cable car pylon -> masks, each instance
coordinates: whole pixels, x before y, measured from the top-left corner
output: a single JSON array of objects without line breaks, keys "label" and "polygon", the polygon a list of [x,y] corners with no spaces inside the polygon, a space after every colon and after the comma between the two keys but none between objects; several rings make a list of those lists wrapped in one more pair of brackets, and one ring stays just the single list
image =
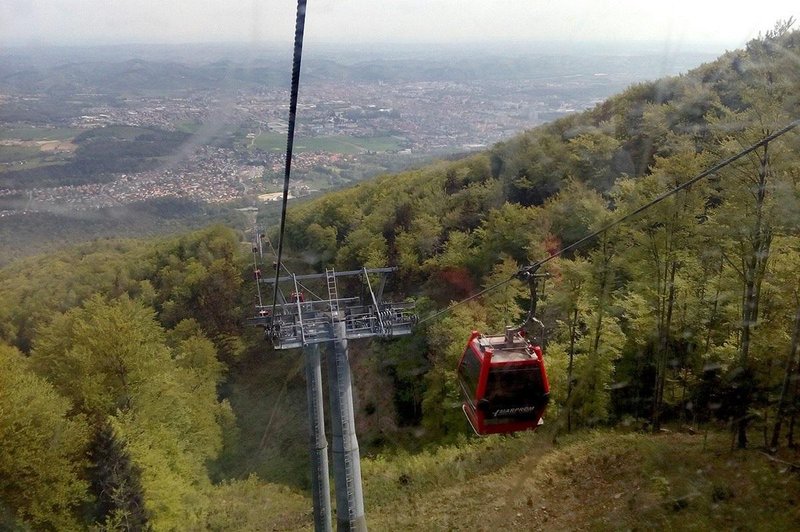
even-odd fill
[{"label": "cable car pylon", "polygon": [[[410,334],[417,321],[413,302],[389,303],[382,299],[387,277],[397,269],[388,267],[338,272],[330,268],[323,273],[278,276],[277,280],[256,275],[258,285],[270,285],[276,296],[275,306],[256,305],[257,315],[249,319],[249,323],[262,327],[276,350],[303,348],[306,361],[310,448],[316,530],[330,530],[330,496],[328,476],[327,451],[323,419],[320,344],[327,344],[328,383],[332,442],[331,453],[335,485],[338,530],[366,531],[359,450],[356,432],[352,392],[352,377],[349,360],[348,340],[375,337],[387,338]],[[347,280],[347,285],[361,284],[363,296],[340,296],[339,280]],[[306,298],[301,281],[322,287],[328,299]],[[291,294],[287,301],[282,295],[280,284],[291,286]],[[375,289],[369,276],[379,278]]]},{"label": "cable car pylon", "polygon": [[318,532],[322,531],[326,532],[331,530],[331,509],[329,472],[327,451],[328,445],[325,434],[322,385],[321,358],[319,344],[313,344],[304,348],[307,394],[307,402],[309,425],[309,447],[311,462],[312,499],[313,503],[315,528]]},{"label": "cable car pylon", "polygon": [[[261,297],[260,285],[268,281],[262,278],[256,259],[254,266],[254,277],[259,287],[257,313],[249,322],[262,326],[276,349],[303,348],[305,352],[307,381],[315,529],[319,531],[331,531],[331,515],[326,443],[323,424],[320,343],[333,344],[333,350],[328,359],[334,470],[337,506],[337,530],[366,531],[358,446],[355,429],[350,368],[347,345],[349,339],[377,336],[388,337],[410,333],[417,320],[413,312],[413,304],[385,304],[381,300],[386,275],[395,269],[386,268],[338,273],[331,269],[324,274],[328,290],[328,301],[306,300],[297,280],[321,278],[323,274],[281,277],[282,257],[295,126],[306,10],[306,0],[298,0],[295,32],[285,170],[278,247],[271,308],[266,307]],[[336,285],[337,277],[360,275],[369,289],[371,301],[362,303],[358,298],[340,299]],[[287,303],[280,290],[280,282],[292,282],[293,290]],[[379,293],[375,294],[369,279],[370,274],[382,275]],[[261,254],[261,241],[259,236],[253,255]]]}]

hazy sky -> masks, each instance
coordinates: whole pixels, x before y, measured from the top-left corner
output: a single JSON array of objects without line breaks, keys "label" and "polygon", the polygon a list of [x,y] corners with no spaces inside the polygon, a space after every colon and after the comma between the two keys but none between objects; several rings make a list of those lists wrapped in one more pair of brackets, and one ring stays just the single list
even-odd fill
[{"label": "hazy sky", "polygon": [[[626,41],[652,41],[676,48],[691,48],[697,43],[711,43],[710,51],[739,47],[757,34],[771,28],[777,20],[800,15],[800,0],[762,0],[750,4],[729,0],[671,0],[658,2],[645,0],[308,0],[306,42],[448,42],[514,40],[537,41],[560,40],[617,42]],[[226,42],[292,42],[296,0],[0,0],[0,46],[12,44],[60,44]]]}]

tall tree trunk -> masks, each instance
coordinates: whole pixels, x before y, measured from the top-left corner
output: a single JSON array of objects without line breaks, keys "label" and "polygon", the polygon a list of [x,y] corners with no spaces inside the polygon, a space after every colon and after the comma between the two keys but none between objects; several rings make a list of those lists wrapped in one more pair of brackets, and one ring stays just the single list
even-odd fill
[{"label": "tall tree trunk", "polygon": [[768,260],[772,236],[771,229],[766,222],[764,210],[769,172],[769,161],[768,144],[765,144],[759,160],[758,185],[756,196],[754,225],[750,236],[748,252],[743,262],[744,286],[744,294],[742,310],[741,339],[739,357],[739,370],[740,402],[741,414],[737,422],[737,443],[739,448],[745,448],[747,444],[747,427],[749,419],[749,409],[752,402],[752,391],[753,383],[747,381],[754,376],[750,370],[749,354],[751,343],[752,329],[756,324],[758,316],[761,282],[765,273]]},{"label": "tall tree trunk", "polygon": [[[598,297],[598,306],[597,319],[595,329],[595,335],[592,350],[592,356],[596,357],[599,351],[599,345],[602,334],[602,323],[604,316],[604,306],[607,294],[611,267],[611,256],[608,247],[608,242],[604,238],[603,245],[603,260],[602,279],[599,286]],[[592,363],[596,361],[596,359]]]},{"label": "tall tree trunk", "polygon": [[567,409],[567,424],[568,433],[571,432],[572,424],[572,406],[571,397],[573,386],[573,378],[574,358],[575,346],[577,331],[578,309],[577,304],[573,311],[572,320],[570,330],[570,340],[569,355],[567,393],[566,403]]},{"label": "tall tree trunk", "polygon": [[792,373],[797,362],[798,354],[800,354],[800,299],[796,294],[797,304],[791,346],[786,360],[784,377],[780,395],[777,407],[775,423],[773,429],[770,445],[771,449],[776,450],[777,449],[788,396],[790,387]]},{"label": "tall tree trunk", "polygon": [[675,286],[674,282],[677,265],[677,261],[671,261],[668,285],[668,295],[666,305],[666,314],[659,331],[659,351],[657,359],[656,378],[656,383],[654,395],[653,426],[654,431],[660,430],[661,426],[661,417],[663,406],[663,399],[665,383],[667,362],[669,347],[669,332],[671,327],[671,323],[675,296]]},{"label": "tall tree trunk", "polygon": [[707,355],[710,349],[712,333],[712,328],[716,322],[717,318],[721,288],[721,280],[724,269],[724,258],[720,257],[719,269],[717,273],[716,288],[713,303],[706,330],[706,337],[703,355]]}]

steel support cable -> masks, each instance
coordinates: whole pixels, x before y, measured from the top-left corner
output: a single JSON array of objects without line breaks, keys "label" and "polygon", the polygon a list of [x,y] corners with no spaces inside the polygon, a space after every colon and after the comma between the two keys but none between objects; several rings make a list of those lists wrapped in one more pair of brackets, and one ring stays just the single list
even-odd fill
[{"label": "steel support cable", "polygon": [[645,204],[583,237],[577,241],[553,253],[544,259],[522,268],[514,275],[507,279],[490,286],[475,294],[457,302],[419,321],[420,324],[438,317],[451,311],[456,307],[504,285],[515,279],[524,279],[533,274],[539,267],[603,233],[624,222],[659,203],[669,197],[689,187],[702,179],[727,166],[792,130],[800,125],[800,119],[796,119],[787,125],[737,153],[721,161],[680,185],[661,194]]},{"label": "steel support cable", "polygon": [[254,272],[257,291],[258,303],[259,308],[261,308],[263,304],[262,302],[262,298],[260,286],[260,278],[258,258],[254,249],[253,255],[254,261]]},{"label": "steel support cable", "polygon": [[479,292],[466,298],[452,304],[446,308],[436,312],[433,314],[418,321],[417,323],[420,324],[436,318],[443,314],[448,313],[456,307],[475,299],[508,283],[517,278],[516,273],[515,275],[507,279],[485,288]]},{"label": "steel support cable", "polygon": [[635,216],[675,194],[689,187],[695,183],[729,165],[788,132],[800,125],[800,119],[797,119],[777,131],[728,158],[721,161],[680,185],[663,193],[647,203],[612,222],[585,236],[572,244],[561,249],[542,260],[521,269],[518,274],[524,274],[535,270],[542,265],[592,239]]},{"label": "steel support cable", "polygon": [[272,314],[274,318],[277,301],[278,286],[284,241],[284,237],[287,207],[293,146],[296,118],[303,39],[306,9],[306,0],[298,0],[294,44],[289,117],[283,195],[277,259],[277,264],[275,278],[275,286],[272,305]]}]

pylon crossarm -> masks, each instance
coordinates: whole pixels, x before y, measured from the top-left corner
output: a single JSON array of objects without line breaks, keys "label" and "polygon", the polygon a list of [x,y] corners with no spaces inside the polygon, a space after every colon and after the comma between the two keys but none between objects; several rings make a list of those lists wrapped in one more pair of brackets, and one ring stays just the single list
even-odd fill
[{"label": "pylon crossarm", "polygon": [[[307,274],[292,276],[284,276],[278,278],[278,282],[285,282],[292,281],[296,278],[297,281],[317,279],[326,279],[326,273],[320,273],[318,274]],[[342,277],[360,275],[364,273],[364,269],[360,270],[342,271],[333,272],[334,277]],[[386,267],[384,268],[375,268],[365,269],[367,273],[373,274],[380,273],[390,273],[396,271],[397,267]],[[275,279],[260,278],[258,282],[265,284],[275,284]]]},{"label": "pylon crossarm", "polygon": [[[363,269],[356,271],[337,272],[330,268],[323,274],[304,275],[291,275],[282,279],[291,282],[293,287],[292,297],[287,301],[281,297],[281,302],[273,306],[260,305],[256,307],[257,315],[247,322],[264,328],[266,337],[271,341],[275,349],[292,349],[332,341],[338,338],[335,328],[335,321],[342,321],[343,339],[357,339],[377,336],[391,337],[409,334],[416,321],[413,302],[395,303],[385,303],[373,287],[369,274],[379,274],[381,282],[378,288],[382,291],[387,273],[392,272],[394,268]],[[369,292],[369,296],[340,298],[338,293],[336,277],[358,276],[366,280],[363,285]],[[317,299],[306,301],[299,282],[301,278],[322,280],[328,287],[328,299],[323,300]]]}]

